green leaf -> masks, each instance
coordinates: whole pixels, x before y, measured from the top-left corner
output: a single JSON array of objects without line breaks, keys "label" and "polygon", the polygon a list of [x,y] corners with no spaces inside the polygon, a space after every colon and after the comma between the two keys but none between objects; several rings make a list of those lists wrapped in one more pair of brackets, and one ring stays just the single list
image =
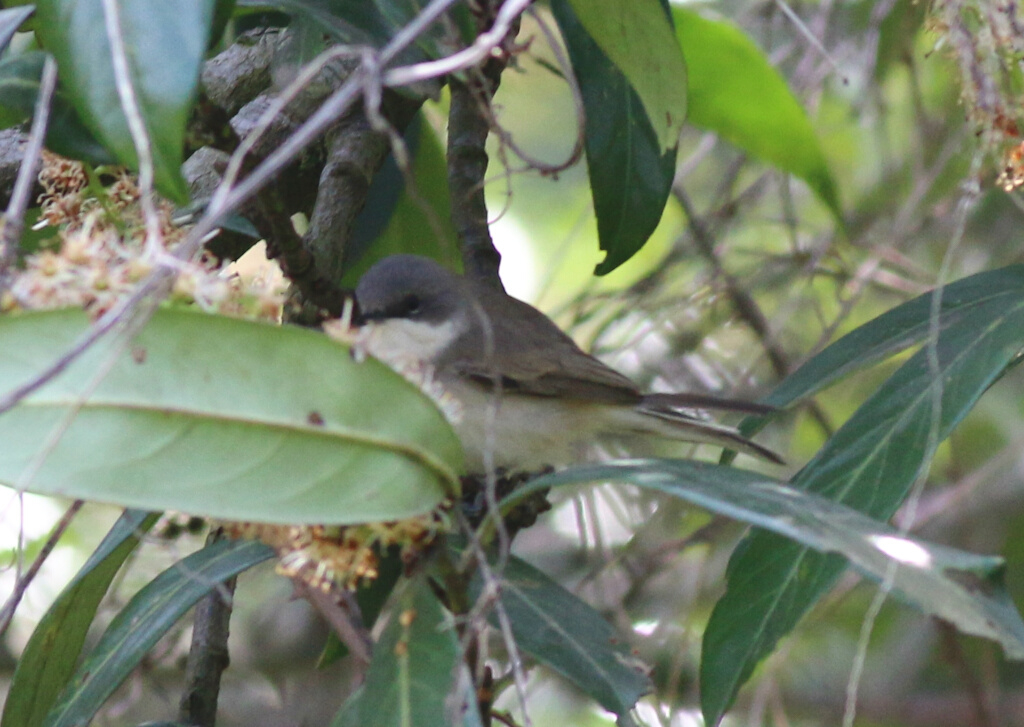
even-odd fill
[{"label": "green leaf", "polygon": [[253,541],[220,541],[189,556],[167,569],[136,594],[115,618],[61,695],[57,704],[48,714],[44,723],[45,727],[75,727],[88,724],[106,700],[131,673],[155,644],[197,601],[227,579],[272,557],[275,553],[267,545]]},{"label": "green leaf", "polygon": [[[893,515],[924,468],[931,430],[933,386],[941,386],[941,408],[938,414],[937,441],[944,440],[1017,354],[1024,340],[1024,294],[999,295],[966,308],[940,334],[935,348],[939,371],[930,370],[927,349],[916,353],[870,397],[794,479],[793,485],[845,504],[881,521]],[[702,672],[704,714],[708,724],[716,724],[756,665],[835,582],[846,566],[841,558],[821,555],[767,533],[755,532],[742,543],[730,561],[728,589],[714,610],[705,633]]]},{"label": "green leaf", "polygon": [[[637,486],[673,495],[710,511],[768,530],[820,553],[836,553],[848,560],[860,573],[880,583],[891,577],[894,593],[923,612],[954,624],[962,631],[999,642],[1009,658],[1024,660],[1024,623],[1003,586],[1004,565],[1001,558],[973,554],[940,545],[927,544],[901,534],[896,530],[847,506],[815,494],[793,488],[758,473],[694,461],[657,459],[653,460],[630,460],[572,468],[531,482],[523,493],[516,492],[516,498],[547,487],[598,481],[625,481]],[[764,605],[751,603],[752,611]]]},{"label": "green leaf", "polygon": [[0,10],[0,54],[6,49],[17,30],[29,17],[33,13],[35,9],[33,5],[25,5],[23,6],[10,8]]},{"label": "green leaf", "polygon": [[[676,150],[674,146],[665,152],[636,92],[623,74],[588,34],[574,14],[568,0],[551,0],[552,11],[563,35],[582,95],[586,116],[585,147],[600,246],[608,254],[594,271],[600,275],[611,272],[641,249],[658,224],[670,193],[675,170]],[[683,85],[685,77],[679,75],[678,83]]]},{"label": "green leaf", "polygon": [[[458,682],[469,679],[460,659],[460,650],[453,619],[448,615],[434,594],[426,577],[421,576],[411,581],[399,595],[389,621],[374,648],[373,655],[358,703],[358,719],[353,723],[363,727],[415,727],[421,725],[449,725],[467,709],[475,709],[475,702],[466,703],[464,698],[453,705],[449,697]],[[461,694],[465,696],[464,688],[459,684]]]},{"label": "green leaf", "polygon": [[[68,496],[154,510],[170,509],[226,519],[284,523],[345,523],[392,520],[428,511],[449,491],[455,491],[462,448],[443,415],[423,393],[376,360],[354,361],[347,348],[318,333],[178,310],[162,310],[123,351],[116,340],[103,339],[62,374],[0,418],[0,481],[38,493]],[[52,311],[0,318],[0,391],[5,392],[28,381],[57,358],[89,328],[87,318],[78,311]],[[51,434],[72,418],[51,451],[45,450]],[[110,371],[86,398],[99,370]],[[21,480],[36,464],[40,466],[28,482]]]},{"label": "green leaf", "polygon": [[[172,3],[155,0],[117,0],[117,18],[128,61],[128,77],[121,81],[131,86],[152,147],[156,188],[175,203],[184,204],[189,197],[181,171],[185,127],[196,93],[200,69],[206,52],[214,10],[214,0],[184,0]],[[137,153],[118,91],[103,3],[72,0],[40,0],[37,7],[37,32],[45,48],[57,58],[62,86],[87,127],[120,162],[137,169]]]},{"label": "green leaf", "polygon": [[38,727],[73,674],[88,631],[100,602],[117,572],[139,542],[139,537],[150,528],[159,516],[142,511],[129,510],[124,513],[80,570],[64,589],[37,625],[18,661],[0,721],[0,727]]},{"label": "green leaf", "polygon": [[[0,62],[0,128],[6,128],[23,122],[33,115],[39,91],[41,75],[46,54],[40,51],[30,51]],[[59,88],[53,99],[46,139],[46,146],[58,154],[87,161],[94,164],[108,164],[114,160],[85,127]]]},{"label": "green leaf", "polygon": [[[619,715],[626,715],[641,697],[653,689],[641,663],[630,653],[628,645],[608,622],[590,606],[528,563],[516,557],[510,557],[501,576],[500,600],[508,616],[517,646],[568,680],[599,703],[604,708]],[[476,601],[482,589],[482,580],[477,575],[471,586],[471,597]],[[492,612],[491,620],[496,624],[496,617]]]},{"label": "green leaf", "polygon": [[[659,155],[677,146],[679,134],[687,112],[686,78],[687,70],[682,53],[673,36],[671,23],[658,0],[566,0],[579,22],[603,53],[621,72],[635,91],[653,128]],[[573,58],[573,65],[579,77],[581,71]],[[612,98],[607,110],[618,100]],[[553,8],[564,3],[552,2]],[[564,13],[556,11],[556,17]]]},{"label": "green leaf", "polygon": [[689,121],[695,125],[714,131],[734,145],[803,180],[840,221],[842,214],[838,191],[817,137],[805,112],[780,75],[757,46],[740,29],[729,23],[707,19],[694,10],[675,6],[672,11],[675,20],[676,32],[687,66]]},{"label": "green leaf", "polygon": [[[784,407],[824,389],[854,371],[877,363],[922,341],[929,333],[934,292],[930,291],[892,309],[850,332],[807,361],[773,390],[763,403],[778,407]],[[954,282],[941,288],[937,325],[941,331],[961,321],[977,307],[983,305],[995,310],[1016,305],[1024,298],[1024,265],[1014,265],[996,270],[979,273]]]},{"label": "green leaf", "polygon": [[407,189],[400,171],[391,156],[373,180],[364,210],[357,219],[345,255],[343,284],[353,287],[363,273],[376,262],[391,254],[412,253],[428,256],[456,270],[461,266],[456,235],[450,219],[450,204],[445,152],[437,136],[419,113],[411,126],[407,138],[412,156],[412,165],[415,193]]}]

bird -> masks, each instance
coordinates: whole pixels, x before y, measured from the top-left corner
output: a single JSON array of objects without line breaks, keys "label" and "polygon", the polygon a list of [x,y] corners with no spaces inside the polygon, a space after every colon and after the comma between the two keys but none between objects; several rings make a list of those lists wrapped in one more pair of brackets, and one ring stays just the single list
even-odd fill
[{"label": "bird", "polygon": [[594,444],[648,437],[719,445],[781,464],[779,455],[741,435],[738,430],[694,415],[692,410],[724,410],[763,415],[775,410],[759,404],[694,393],[643,393],[633,381],[587,353],[541,311],[509,295],[497,285],[456,274],[428,257],[401,253],[381,259],[363,274],[355,288],[357,340],[364,351],[395,367],[419,366],[429,370],[435,382],[456,400],[462,413],[453,424],[465,452],[468,473],[482,474],[493,468],[508,472],[524,472],[573,464],[585,459]]}]

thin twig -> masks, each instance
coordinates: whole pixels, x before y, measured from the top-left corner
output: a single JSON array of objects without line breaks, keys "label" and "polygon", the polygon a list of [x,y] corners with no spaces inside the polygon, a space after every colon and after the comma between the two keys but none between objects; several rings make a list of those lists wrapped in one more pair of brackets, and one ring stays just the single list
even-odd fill
[{"label": "thin twig", "polygon": [[8,205],[0,225],[0,292],[4,289],[6,276],[14,262],[17,248],[24,226],[24,216],[27,209],[32,189],[38,174],[41,154],[48,125],[52,101],[57,79],[57,66],[52,56],[47,55],[44,64],[33,119],[24,154]]},{"label": "thin twig", "polygon": [[16,581],[13,592],[0,611],[0,635],[5,633],[26,591],[78,512],[85,503],[81,500],[75,500],[68,508],[56,524],[31,565]]},{"label": "thin twig", "polygon": [[353,613],[351,604],[344,605],[334,596],[310,585],[302,578],[293,578],[293,583],[297,594],[306,600],[320,613],[353,656],[364,667],[369,665],[372,653],[372,641],[368,631],[362,623],[361,617]]}]

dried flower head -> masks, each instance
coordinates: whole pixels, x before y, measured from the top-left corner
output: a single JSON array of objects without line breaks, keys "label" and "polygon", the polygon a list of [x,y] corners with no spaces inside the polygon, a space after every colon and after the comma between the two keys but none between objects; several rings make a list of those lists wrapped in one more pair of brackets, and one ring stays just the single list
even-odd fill
[{"label": "dried flower head", "polygon": [[341,589],[354,590],[360,585],[378,578],[379,554],[391,546],[400,547],[402,562],[409,564],[417,559],[441,533],[451,529],[448,517],[442,508],[430,513],[398,521],[344,526],[291,526],[250,523],[228,523],[224,527],[230,537],[260,540],[276,550],[279,557],[277,571],[285,576],[301,579],[311,586],[325,592]]}]

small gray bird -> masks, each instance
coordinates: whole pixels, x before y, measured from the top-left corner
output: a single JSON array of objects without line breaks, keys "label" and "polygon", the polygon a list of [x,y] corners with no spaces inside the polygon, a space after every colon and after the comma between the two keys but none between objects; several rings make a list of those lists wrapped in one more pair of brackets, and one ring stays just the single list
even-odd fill
[{"label": "small gray bird", "polygon": [[470,473],[483,473],[488,465],[518,472],[578,461],[588,446],[610,439],[620,441],[649,436],[713,444],[750,453],[780,464],[782,459],[768,449],[745,438],[735,429],[690,415],[681,409],[717,409],[763,414],[772,409],[755,404],[695,394],[642,394],[633,382],[585,352],[540,311],[492,286],[456,275],[430,259],[412,255],[395,255],[378,262],[359,280],[356,290],[360,342],[369,353],[393,365],[425,365],[432,369],[435,380],[460,403],[463,415],[455,427],[465,449]]}]

